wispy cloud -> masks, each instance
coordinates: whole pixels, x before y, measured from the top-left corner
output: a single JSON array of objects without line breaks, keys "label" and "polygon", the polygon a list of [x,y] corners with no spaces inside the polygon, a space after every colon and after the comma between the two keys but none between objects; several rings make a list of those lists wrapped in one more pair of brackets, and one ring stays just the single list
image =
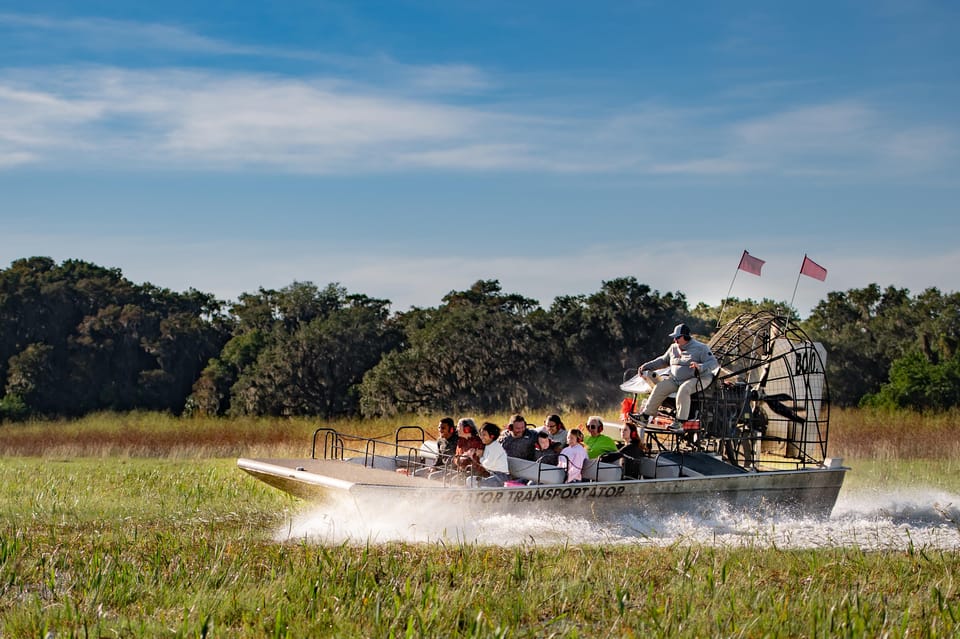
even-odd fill
[{"label": "wispy cloud", "polygon": [[435,64],[420,67],[407,65],[398,65],[407,77],[407,82],[412,88],[426,92],[455,93],[473,93],[482,92],[493,88],[493,81],[488,74],[473,66],[461,64]]},{"label": "wispy cloud", "polygon": [[[905,122],[877,105],[854,97],[765,110],[753,102],[747,115],[740,101],[718,95],[707,109],[670,104],[668,100],[607,106],[604,112],[569,111],[567,95],[525,104],[511,96],[509,75],[497,77],[474,66],[444,62],[412,66],[383,56],[364,60],[328,57],[327,71],[307,77],[213,68],[142,68],[93,64],[35,68],[0,68],[0,168],[34,164],[44,166],[89,166],[162,169],[264,170],[299,173],[319,173],[442,170],[718,176],[765,174],[845,175],[856,172],[891,175],[940,170],[955,163],[955,130],[943,124]],[[222,56],[320,56],[313,52],[244,46],[198,35],[186,27],[89,18],[65,19],[0,13],[0,33],[24,30],[69,38],[77,47],[199,52]]]},{"label": "wispy cloud", "polygon": [[852,101],[810,106],[731,122],[669,107],[578,118],[488,106],[476,107],[327,77],[302,79],[260,74],[167,69],[153,70],[89,67],[45,69],[43,74],[20,71],[0,72],[0,148],[6,165],[31,161],[56,165],[82,160],[117,166],[251,168],[313,173],[418,169],[507,170],[695,174],[708,175],[810,171],[853,170],[860,164],[875,170],[916,170],[917,165],[934,168],[950,158],[952,131],[943,128],[898,126],[875,108]]},{"label": "wispy cloud", "polygon": [[157,51],[201,53],[220,55],[246,55],[288,57],[306,57],[306,52],[283,49],[240,45],[200,35],[187,27],[165,24],[147,23],[101,18],[58,18],[35,14],[0,13],[0,27],[13,35],[33,34],[45,39],[53,45],[63,44],[65,39],[74,50],[97,52],[113,52],[153,50]]}]

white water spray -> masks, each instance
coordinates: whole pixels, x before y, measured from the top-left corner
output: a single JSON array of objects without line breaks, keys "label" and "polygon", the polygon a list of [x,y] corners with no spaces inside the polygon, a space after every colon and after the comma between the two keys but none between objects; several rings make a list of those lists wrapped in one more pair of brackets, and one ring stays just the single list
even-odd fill
[{"label": "white water spray", "polygon": [[294,517],[276,536],[279,541],[302,540],[317,544],[406,542],[415,543],[543,544],[555,545],[583,543],[617,545],[668,546],[679,542],[734,547],[818,548],[856,546],[866,549],[960,549],[960,495],[918,488],[897,491],[843,491],[828,521],[790,516],[755,518],[723,509],[691,514],[648,517],[640,513],[626,516],[613,523],[601,523],[581,517],[522,513],[476,516],[439,503],[406,504],[393,501],[375,504],[365,503],[362,512],[349,496],[306,511]]}]

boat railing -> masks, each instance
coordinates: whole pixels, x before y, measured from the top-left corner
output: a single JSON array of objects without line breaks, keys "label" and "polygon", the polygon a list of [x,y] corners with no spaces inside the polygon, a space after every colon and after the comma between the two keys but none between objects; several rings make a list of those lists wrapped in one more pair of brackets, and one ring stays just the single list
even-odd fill
[{"label": "boat railing", "polygon": [[443,485],[451,484],[462,485],[471,477],[477,477],[474,469],[458,470],[446,466],[434,468],[433,464],[434,460],[424,456],[423,445],[426,440],[424,428],[417,426],[401,426],[396,431],[393,441],[386,441],[380,438],[346,435],[328,427],[317,428],[313,435],[311,454],[311,459],[322,459],[343,460],[356,458],[364,467],[396,470],[418,476],[429,471],[430,477],[442,481]]},{"label": "boat railing", "polygon": [[402,447],[407,448],[412,448],[414,444],[418,451],[424,443],[426,438],[424,429],[419,426],[400,426],[395,433],[395,445],[398,450]]},{"label": "boat railing", "polygon": [[[684,423],[684,430],[676,432],[667,427],[675,418],[669,403],[649,424],[644,424],[644,435],[651,453],[662,452],[702,452],[713,453],[742,468],[754,470],[790,470],[819,465],[826,453],[826,426],[815,419],[785,418],[762,406],[774,403],[775,398],[765,397],[758,399],[758,392],[740,381],[721,380],[703,391],[695,393],[692,397],[691,418]],[[817,405],[817,410],[826,411],[826,402]]]},{"label": "boat railing", "polygon": [[546,463],[542,460],[530,460],[507,456],[510,476],[521,481],[533,482],[538,485],[549,484],[562,484],[566,482],[567,474],[565,468],[555,464]]},{"label": "boat railing", "polygon": [[607,481],[619,481],[623,479],[623,468],[619,463],[607,462],[598,459],[590,459],[585,462],[581,471],[581,476],[583,480],[602,482]]},{"label": "boat railing", "polygon": [[322,459],[337,459],[342,460],[344,457],[345,444],[339,433],[335,429],[324,427],[320,427],[315,430],[312,440],[311,459],[318,459],[317,450],[318,438],[323,434],[322,447]]}]

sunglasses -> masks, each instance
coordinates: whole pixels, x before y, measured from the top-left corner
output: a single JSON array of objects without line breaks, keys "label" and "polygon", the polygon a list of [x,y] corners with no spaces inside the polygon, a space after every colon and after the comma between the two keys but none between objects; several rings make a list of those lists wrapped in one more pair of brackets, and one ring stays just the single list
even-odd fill
[{"label": "sunglasses", "polygon": [[600,428],[596,425],[588,425],[587,428],[592,431],[597,429]]}]

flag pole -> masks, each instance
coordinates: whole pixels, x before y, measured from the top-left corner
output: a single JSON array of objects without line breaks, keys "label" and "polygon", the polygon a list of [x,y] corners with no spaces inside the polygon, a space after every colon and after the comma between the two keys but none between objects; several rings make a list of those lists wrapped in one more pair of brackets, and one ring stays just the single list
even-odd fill
[{"label": "flag pole", "polygon": [[[737,274],[740,269],[739,263],[734,275],[734,276],[728,289],[728,293],[722,301],[720,310],[718,316],[717,325],[718,329],[721,325],[722,315],[727,299],[729,299]],[[741,264],[743,258],[741,256]]]},{"label": "flag pole", "polygon": [[799,272],[793,293],[790,303],[790,307],[793,308],[793,305],[798,286],[803,270],[803,265],[807,261],[807,256],[805,253],[804,257],[804,261]]}]

